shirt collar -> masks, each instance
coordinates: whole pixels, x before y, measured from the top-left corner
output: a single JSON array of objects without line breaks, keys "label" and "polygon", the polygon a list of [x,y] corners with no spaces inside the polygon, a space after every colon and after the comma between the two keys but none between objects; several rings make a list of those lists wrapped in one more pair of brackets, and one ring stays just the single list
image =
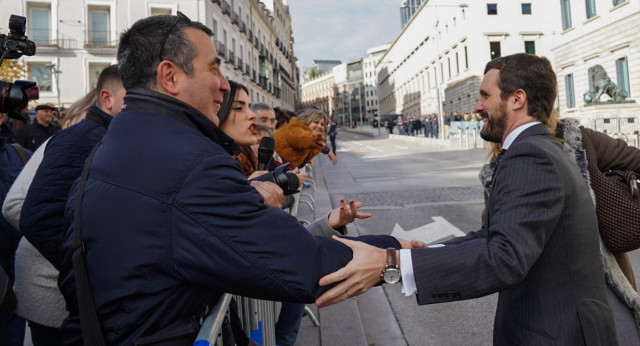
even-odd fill
[{"label": "shirt collar", "polygon": [[521,133],[528,128],[537,124],[541,124],[542,123],[538,121],[534,121],[519,126],[510,133],[508,135],[504,141],[502,145],[503,150],[507,150],[510,146]]}]

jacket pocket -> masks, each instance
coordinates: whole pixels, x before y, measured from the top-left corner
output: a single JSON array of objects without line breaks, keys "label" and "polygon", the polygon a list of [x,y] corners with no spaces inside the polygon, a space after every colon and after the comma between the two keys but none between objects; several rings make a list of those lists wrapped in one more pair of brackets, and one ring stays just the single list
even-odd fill
[{"label": "jacket pocket", "polygon": [[556,345],[554,338],[550,335],[544,332],[538,330],[521,322],[506,318],[505,321],[507,325],[505,326],[507,337],[510,343],[516,345],[525,345],[548,346]]}]

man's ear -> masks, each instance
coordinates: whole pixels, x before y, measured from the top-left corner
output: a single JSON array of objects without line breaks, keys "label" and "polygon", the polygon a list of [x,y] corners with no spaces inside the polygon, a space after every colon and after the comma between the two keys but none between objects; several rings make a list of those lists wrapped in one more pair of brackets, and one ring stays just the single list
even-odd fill
[{"label": "man's ear", "polygon": [[174,64],[168,60],[164,60],[158,65],[156,78],[157,82],[158,91],[163,92],[163,91],[170,95],[175,95],[179,94],[178,81],[178,67]]},{"label": "man's ear", "polygon": [[526,92],[522,89],[517,89],[511,94],[510,99],[512,104],[511,107],[513,111],[517,111],[521,110],[526,106],[527,102],[527,96]]},{"label": "man's ear", "polygon": [[106,89],[102,89],[100,92],[100,99],[101,103],[106,110],[111,111],[113,107],[114,103],[114,98],[115,96],[110,90]]}]

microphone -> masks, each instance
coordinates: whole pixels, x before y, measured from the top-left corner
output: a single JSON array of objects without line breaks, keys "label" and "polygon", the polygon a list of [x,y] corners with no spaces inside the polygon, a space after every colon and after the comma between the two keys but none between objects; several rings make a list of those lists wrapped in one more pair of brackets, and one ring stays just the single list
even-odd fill
[{"label": "microphone", "polygon": [[258,150],[258,170],[261,171],[267,170],[270,163],[274,155],[275,141],[272,137],[262,137]]}]

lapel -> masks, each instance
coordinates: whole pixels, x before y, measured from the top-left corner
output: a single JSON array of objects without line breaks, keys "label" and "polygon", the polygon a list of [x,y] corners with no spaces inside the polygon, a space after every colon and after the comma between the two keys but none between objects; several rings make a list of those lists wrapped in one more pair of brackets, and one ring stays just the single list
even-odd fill
[{"label": "lapel", "polygon": [[[512,148],[520,142],[531,136],[543,136],[545,135],[551,137],[550,133],[546,126],[542,124],[537,124],[528,128],[518,135],[509,148]],[[494,188],[496,181],[497,174],[497,170],[494,166],[494,171],[492,176],[491,187],[489,191],[489,201],[487,211],[487,217],[485,218],[486,222],[485,226],[487,230],[489,229],[490,219],[492,207],[492,203]],[[509,154],[509,150],[508,148],[500,160],[503,161]]]}]

